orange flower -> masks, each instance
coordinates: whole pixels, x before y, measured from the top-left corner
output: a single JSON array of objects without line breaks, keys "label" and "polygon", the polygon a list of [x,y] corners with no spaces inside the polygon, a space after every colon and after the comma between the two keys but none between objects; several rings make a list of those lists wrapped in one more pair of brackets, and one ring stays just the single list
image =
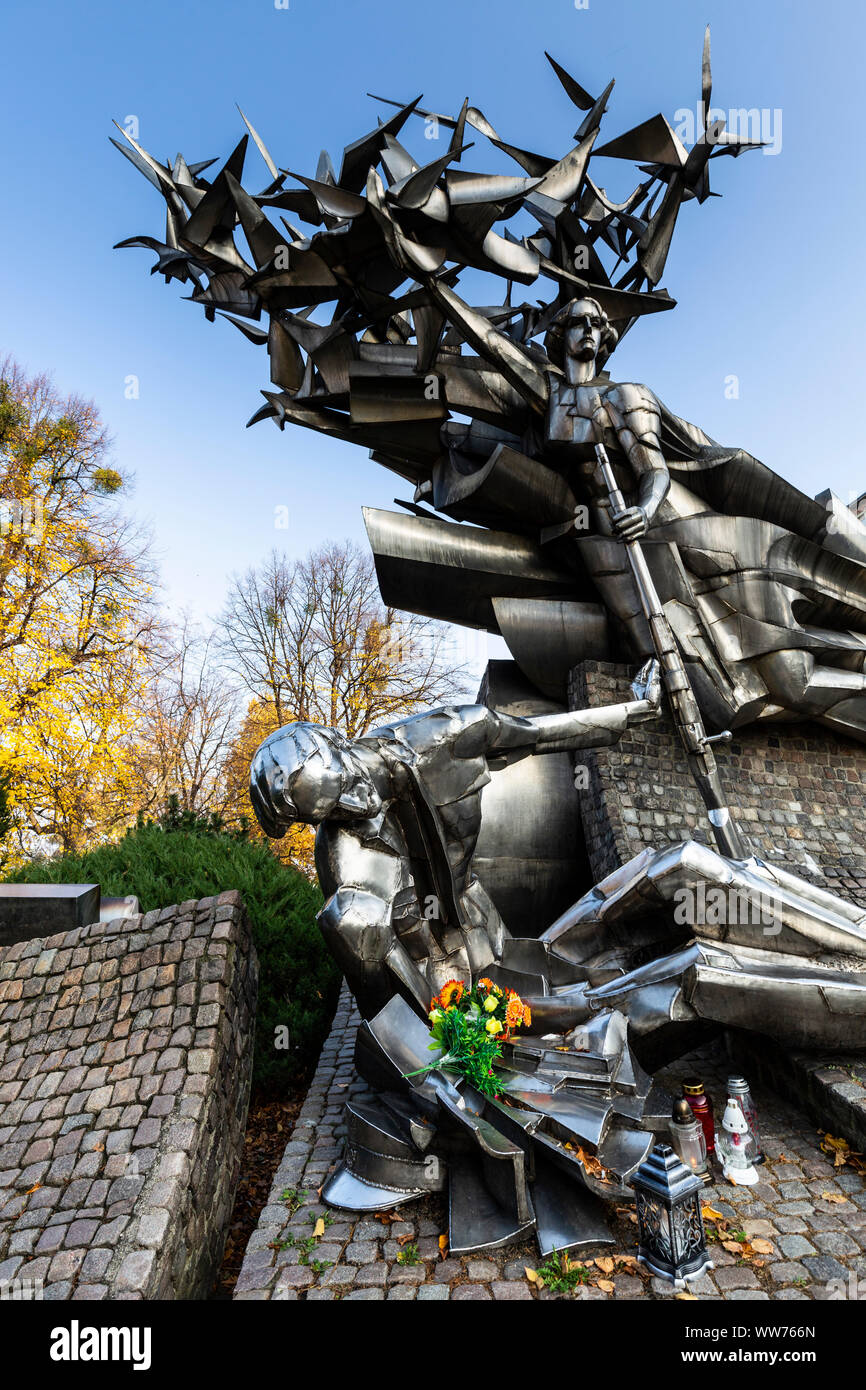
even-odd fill
[{"label": "orange flower", "polygon": [[524,1005],[523,1022],[524,1026],[529,1027],[532,1022],[531,1008],[527,1005]]},{"label": "orange flower", "polygon": [[515,1028],[521,1025],[525,1018],[524,1005],[517,994],[512,994],[508,1001],[506,1012],[506,1023],[509,1028]]},{"label": "orange flower", "polygon": [[465,990],[464,982],[457,980],[449,980],[443,987],[439,994],[440,1007],[447,1009],[458,1003],[462,997]]}]

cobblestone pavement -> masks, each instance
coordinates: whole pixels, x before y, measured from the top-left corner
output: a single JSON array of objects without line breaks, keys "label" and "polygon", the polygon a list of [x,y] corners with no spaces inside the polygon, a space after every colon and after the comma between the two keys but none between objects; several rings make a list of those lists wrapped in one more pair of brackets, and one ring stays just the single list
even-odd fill
[{"label": "cobblestone pavement", "polygon": [[[438,1239],[447,1229],[446,1205],[441,1195],[413,1202],[380,1217],[330,1210],[318,1198],[318,1192],[342,1150],[344,1100],[367,1091],[352,1067],[358,1015],[344,986],[331,1033],[259,1223],[249,1243],[234,1297],[241,1299],[281,1299],[398,1301],[674,1298],[672,1286],[626,1264],[611,1274],[612,1294],[592,1283],[566,1295],[536,1290],[523,1271],[540,1263],[534,1240],[476,1257],[443,1258]],[[704,1200],[730,1222],[718,1240],[708,1224],[714,1269],[688,1287],[697,1299],[805,1301],[835,1297],[866,1297],[866,1182],[848,1166],[837,1170],[821,1149],[817,1128],[793,1105],[757,1084],[753,1089],[768,1159],[760,1170],[761,1182],[753,1188],[734,1187],[720,1178],[705,1189]],[[718,1104],[731,1068],[721,1043],[667,1069],[659,1079],[678,1092],[678,1078],[697,1071]],[[611,1215],[617,1244],[599,1253],[605,1257],[636,1254],[636,1229],[625,1205]],[[731,1238],[767,1241],[771,1250],[750,1258],[723,1248]],[[590,1279],[604,1277],[597,1267],[590,1265]],[[324,1233],[314,1236],[319,1217],[325,1221]]]}]

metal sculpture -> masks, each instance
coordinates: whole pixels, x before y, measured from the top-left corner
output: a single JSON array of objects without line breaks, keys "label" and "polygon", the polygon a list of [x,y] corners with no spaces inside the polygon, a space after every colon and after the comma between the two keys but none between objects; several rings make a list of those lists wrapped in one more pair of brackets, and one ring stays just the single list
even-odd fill
[{"label": "metal sculpture", "polygon": [[[430,999],[449,979],[493,972],[503,963],[508,930],[474,871],[473,859],[481,825],[481,790],[490,781],[489,770],[527,757],[612,744],[631,726],[657,715],[660,697],[658,662],[652,661],[637,675],[631,703],[522,719],[476,705],[432,710],[348,741],[337,731],[301,722],[280,729],[265,740],[252,761],[250,791],[253,808],[266,834],[279,838],[295,820],[322,827],[316,839],[316,869],[327,900],[319,918],[320,927],[365,1016],[371,1017],[398,992],[426,1017]],[[542,986],[527,976],[520,983]]]},{"label": "metal sculpture", "polygon": [[[514,940],[472,868],[481,822],[481,795],[491,765],[616,742],[629,727],[657,715],[660,697],[658,662],[652,661],[638,674],[631,703],[522,719],[476,705],[433,710],[349,741],[333,729],[297,722],[267,737],[251,767],[251,801],[265,833],[278,838],[296,820],[317,825],[316,868],[327,901],[317,919],[365,1017],[355,1053],[359,1071],[381,1093],[378,1101],[347,1105],[349,1136],[345,1161],[324,1192],[333,1205],[372,1210],[405,1201],[450,1183],[452,1251],[500,1245],[535,1228],[543,1251],[609,1240],[597,1197],[626,1196],[626,1182],[652,1146],[654,1128],[670,1110],[630,1052],[625,1016],[610,1008],[575,1031],[584,1003],[562,1009],[552,991],[558,965],[539,942]],[[427,1016],[430,998],[450,979],[481,975],[531,996],[538,1009],[537,1035],[506,1046],[501,1101],[485,1098],[437,1070],[420,1081],[406,1075],[429,1062]],[[589,1147],[601,1178],[582,1167],[583,1146]],[[562,1170],[579,1179],[575,1191],[563,1180]],[[564,957],[564,981],[575,977]]]},{"label": "metal sculpture", "polygon": [[[543,1253],[607,1240],[597,1199],[620,1197],[670,1119],[670,1100],[652,1084],[650,1072],[706,1035],[707,1024],[745,1026],[797,1045],[866,1048],[866,913],[789,873],[755,860],[731,860],[691,840],[661,852],[648,849],[592,889],[538,939],[513,937],[472,869],[481,823],[481,792],[495,763],[615,742],[632,725],[658,713],[659,663],[651,661],[636,680],[634,702],[559,715],[515,719],[479,705],[433,710],[349,741],[334,730],[297,722],[268,736],[252,761],[250,798],[265,833],[278,838],[296,820],[317,825],[316,866],[327,899],[318,923],[364,1014],[355,1053],[358,1070],[379,1093],[378,1100],[347,1103],[348,1141],[344,1161],[323,1192],[332,1205],[360,1210],[389,1207],[450,1185],[450,1247],[456,1251],[487,1248],[536,1232]],[[413,1077],[429,1061],[426,1013],[430,998],[449,979],[473,980],[482,975],[516,990],[532,1007],[529,1034],[504,1044],[499,1099],[486,1098],[441,1070]]]},{"label": "metal sculpture", "polygon": [[[712,89],[708,33],[700,71],[704,129],[689,152],[661,114],[604,144],[597,143],[613,82],[595,99],[557,62],[549,59],[568,97],[583,112],[573,148],[556,158],[505,142],[479,109],[465,102],[456,118],[433,113],[411,100],[345,149],[338,174],[324,152],[314,179],[279,168],[256,131],[245,123],[270,173],[266,188],[253,194],[241,186],[247,135],[211,182],[203,175],[210,162],[161,164],[126,133],[125,153],[167,200],[166,238],[136,237],[119,244],[155,249],[164,279],[193,283],[192,300],[268,348],[273,389],[254,418],[301,425],[368,447],[375,460],[415,486],[406,514],[372,513],[367,523],[386,603],[502,633],[528,677],[545,693],[562,696],[567,670],[586,654],[643,661],[654,649],[621,542],[647,537],[646,562],[708,726],[718,731],[762,719],[816,719],[855,737],[866,738],[866,528],[830,493],[810,499],[743,450],[725,448],[673,413],[644,385],[613,381],[603,369],[616,344],[643,315],[675,306],[660,283],[682,203],[708,199],[711,160],[758,146],[707,117]],[[613,202],[593,176],[599,157],[636,162],[642,178],[624,202]],[[448,147],[421,165],[398,138],[413,117],[425,120],[427,137],[451,130]],[[503,302],[472,308],[456,291],[465,270],[505,280]],[[481,173],[463,168],[463,156],[481,137],[520,173]],[[603,443],[628,506],[614,519],[594,453]],[[533,286],[542,298],[514,303],[514,285]],[[538,231],[518,237],[511,226],[529,215]],[[296,216],[316,229],[306,234],[283,215]]]},{"label": "metal sculpture", "polygon": [[[583,112],[573,147],[559,159],[509,144],[468,100],[453,119],[407,103],[344,150],[339,175],[324,152],[314,179],[281,170],[244,116],[270,177],[256,194],[241,187],[247,135],[211,181],[203,164],[160,164],[127,135],[127,156],[166,198],[166,239],[137,237],[120,244],[155,249],[164,279],[193,283],[192,300],[268,349],[273,390],[253,418],[305,426],[360,445],[415,489],[401,512],[364,513],[386,603],[503,635],[537,698],[563,703],[569,670],[585,658],[643,662],[631,703],[594,710],[521,716],[480,705],[435,710],[347,742],[338,732],[300,723],[270,735],[252,763],[251,799],[263,829],[277,837],[297,818],[319,826],[315,861],[326,897],[320,925],[362,1008],[356,1063],[379,1096],[349,1105],[346,1159],[324,1190],[332,1204],[374,1210],[449,1185],[451,1250],[497,1245],[535,1229],[543,1252],[606,1240],[597,1198],[622,1195],[672,1113],[648,1074],[714,1026],[733,1023],[802,1045],[866,1047],[866,913],[747,852],[729,812],[712,755],[712,739],[753,720],[815,720],[866,741],[866,528],[830,493],[811,500],[743,450],[724,448],[667,408],[646,385],[613,381],[604,368],[618,341],[646,314],[674,307],[660,283],[682,203],[708,198],[710,160],[754,146],[708,118],[711,83],[708,33],[700,71],[704,128],[690,152],[660,114],[602,146],[597,143],[613,82],[595,99],[551,57],[566,96]],[[661,674],[720,852],[690,841],[641,854],[583,896],[539,936],[514,935],[475,871],[484,786],[497,766],[612,741],[658,709]],[[428,1001],[449,975],[471,980],[481,972],[516,989],[532,1004],[532,1033],[505,1045],[499,1100],[481,1096],[440,1069],[412,1077],[429,1060]],[[594,177],[598,156],[636,161],[643,178],[624,202],[613,202]],[[420,164],[398,138],[413,116],[452,134],[444,152]],[[473,307],[457,291],[465,271],[506,280],[503,302]],[[477,173],[462,167],[462,156],[479,135],[521,172]],[[719,894],[739,911],[679,913],[680,906]],[[542,809],[553,826],[569,815],[563,796]],[[514,303],[514,285],[538,287],[542,298]],[[539,230],[519,237],[513,226],[528,214]]]}]

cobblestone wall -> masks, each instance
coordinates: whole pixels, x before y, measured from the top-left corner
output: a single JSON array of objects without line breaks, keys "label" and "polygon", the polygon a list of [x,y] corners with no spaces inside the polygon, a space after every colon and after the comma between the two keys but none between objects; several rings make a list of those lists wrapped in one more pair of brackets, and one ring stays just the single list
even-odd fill
[{"label": "cobblestone wall", "polygon": [[[862,832],[866,807],[866,747],[810,724],[743,729],[730,743],[714,747],[720,773],[733,813],[756,853],[866,907],[866,837]],[[660,847],[688,836],[712,844],[704,809],[686,766],[683,750],[668,711],[657,720],[633,727],[616,746],[582,752],[579,759],[588,769],[589,786],[581,792],[581,813],[594,881],[648,846]],[[585,662],[572,672],[570,699],[572,708],[595,706],[629,698],[629,669],[607,663]]]},{"label": "cobblestone wall", "polygon": [[240,895],[233,893],[16,944],[0,951],[0,1288],[7,1281],[41,1284],[46,1299],[188,1298],[205,1296],[220,1261],[239,1171],[250,1085],[258,965]]}]

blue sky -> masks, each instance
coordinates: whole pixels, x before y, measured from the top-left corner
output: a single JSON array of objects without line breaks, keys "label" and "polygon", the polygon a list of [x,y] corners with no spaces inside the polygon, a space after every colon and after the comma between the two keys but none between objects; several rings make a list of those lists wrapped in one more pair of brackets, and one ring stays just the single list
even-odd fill
[{"label": "blue sky", "polygon": [[[660,110],[669,117],[698,100],[703,24],[712,23],[715,105],[768,108],[781,151],[714,162],[714,185],[724,198],[684,207],[664,280],[679,307],[639,324],[615,355],[615,375],[648,382],[670,406],[727,444],[741,444],[812,495],[829,485],[845,499],[866,489],[862,442],[862,374],[864,166],[861,154],[864,18],[854,0],[723,0],[593,0],[582,10],[571,0],[365,0],[293,0],[282,10],[269,0],[151,0],[146,4],[45,2],[6,5],[2,92],[6,196],[0,230],[3,276],[0,345],[32,370],[50,370],[60,387],[95,399],[113,435],[116,466],[136,476],[130,507],[154,528],[169,603],[204,617],[218,613],[229,573],[259,561],[275,543],[298,555],[327,538],[364,540],[361,505],[389,506],[403,485],[347,445],[265,423],[244,429],[267,384],[266,356],[227,324],[209,325],[178,288],[149,276],[150,253],[110,249],[125,236],[162,233],[162,199],[108,143],[112,118],[138,117],[141,143],[158,157],[225,158],[243,132],[238,101],[281,165],[312,174],[322,146],[333,155],[374,125],[378,109],[367,90],[409,100],[421,91],[432,108],[454,112],[466,94],[513,143],[559,154],[570,148],[576,114],[542,55],[547,48],[592,92],[617,79],[603,130],[608,139]],[[605,187],[622,198],[632,189],[631,165],[605,160]],[[267,174],[254,150],[247,169],[264,186]],[[275,507],[290,507],[289,530],[274,528]],[[125,400],[124,382],[132,374],[140,381],[139,399]],[[724,389],[731,375],[738,377],[739,398]]]}]

